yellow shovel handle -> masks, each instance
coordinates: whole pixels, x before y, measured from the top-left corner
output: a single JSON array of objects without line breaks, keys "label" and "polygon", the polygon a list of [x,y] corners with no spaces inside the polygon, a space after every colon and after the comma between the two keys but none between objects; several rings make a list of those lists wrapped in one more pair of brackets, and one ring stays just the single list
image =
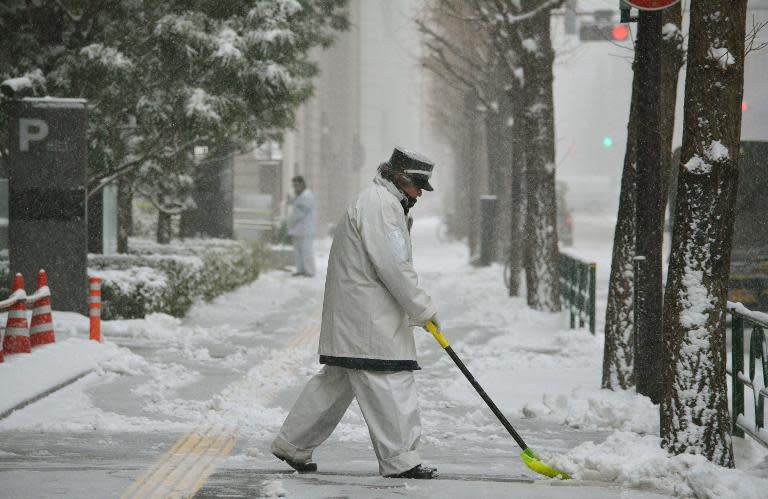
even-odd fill
[{"label": "yellow shovel handle", "polygon": [[437,327],[432,321],[428,321],[426,325],[426,329],[430,332],[440,345],[444,349],[450,346],[448,341],[443,334],[439,331]]}]

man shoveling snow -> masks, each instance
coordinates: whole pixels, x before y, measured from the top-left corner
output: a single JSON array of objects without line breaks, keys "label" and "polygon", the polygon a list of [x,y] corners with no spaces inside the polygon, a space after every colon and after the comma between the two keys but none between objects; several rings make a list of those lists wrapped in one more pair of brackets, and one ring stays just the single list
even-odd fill
[{"label": "man shoveling snow", "polygon": [[436,476],[436,470],[422,465],[417,449],[421,433],[420,417],[413,371],[420,369],[417,359],[412,325],[424,327],[430,321],[437,324],[436,311],[431,299],[418,285],[418,278],[412,263],[409,211],[424,190],[433,191],[429,182],[434,164],[429,159],[396,147],[388,161],[381,165],[372,185],[361,192],[347,208],[337,228],[330,252],[324,298],[319,350],[322,370],[308,382],[290,412],[272,445],[272,453],[301,473],[315,471],[318,467],[311,461],[313,450],[329,437],[355,398],[366,421],[382,475],[387,477],[428,479]]}]

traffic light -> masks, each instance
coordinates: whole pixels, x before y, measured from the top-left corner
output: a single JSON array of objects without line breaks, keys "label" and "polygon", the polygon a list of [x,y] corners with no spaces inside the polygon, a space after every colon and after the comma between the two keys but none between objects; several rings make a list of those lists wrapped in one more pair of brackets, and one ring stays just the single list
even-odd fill
[{"label": "traffic light", "polygon": [[625,41],[629,36],[629,28],[623,24],[617,24],[614,19],[614,10],[597,10],[592,13],[592,19],[582,19],[579,31],[579,37],[581,41]]},{"label": "traffic light", "polygon": [[611,33],[614,40],[619,41],[624,41],[629,35],[629,28],[624,24],[616,24],[612,29]]},{"label": "traffic light", "polygon": [[609,149],[612,147],[613,143],[613,139],[609,136],[605,136],[603,139],[602,143],[604,147],[604,148]]}]

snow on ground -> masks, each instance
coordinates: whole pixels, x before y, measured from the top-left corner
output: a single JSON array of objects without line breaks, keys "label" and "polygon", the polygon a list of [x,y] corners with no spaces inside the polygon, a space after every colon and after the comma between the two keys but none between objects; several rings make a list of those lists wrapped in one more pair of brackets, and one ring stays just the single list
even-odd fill
[{"label": "snow on ground", "polygon": [[32,352],[8,355],[0,367],[0,414],[4,414],[20,404],[28,402],[66,382],[84,375],[104,362],[118,354],[116,345],[104,345],[84,339],[71,338],[60,342],[35,347]]},{"label": "snow on ground", "polygon": [[[636,433],[619,431],[611,434],[605,442],[598,444],[586,442],[564,455],[552,455],[546,456],[551,464],[567,471],[576,479],[619,483],[624,486],[635,488],[653,488],[676,496],[718,499],[765,499],[768,482],[764,469],[749,472],[719,467],[706,460],[703,456],[686,455],[670,456],[661,447],[661,440],[655,435],[640,435]],[[746,441],[739,444],[750,446],[757,445]],[[754,453],[756,449],[748,451]]]},{"label": "snow on ground", "polygon": [[[445,335],[478,380],[533,448],[575,477],[627,488],[654,490],[682,496],[750,498],[767,489],[766,479],[766,452],[755,444],[737,439],[737,470],[721,470],[694,456],[668,457],[658,443],[658,407],[634,393],[599,390],[603,348],[602,327],[610,259],[613,219],[581,218],[576,214],[576,246],[568,251],[598,264],[598,334],[567,329],[567,316],[528,310],[523,298],[507,297],[500,266],[472,268],[463,242],[439,244],[434,239],[436,219],[417,219],[414,228],[414,259],[422,284],[434,298]],[[196,304],[184,320],[157,313],[140,320],[103,322],[104,345],[89,345],[87,340],[87,317],[54,312],[59,345],[79,344],[111,353],[98,361],[93,374],[0,421],[0,430],[145,432],[188,431],[205,422],[236,428],[244,447],[228,460],[227,467],[274,468],[268,445],[303,383],[318,369],[316,337],[329,241],[318,241],[318,278],[312,279],[293,278],[281,271],[264,272],[257,281],[206,304]],[[440,462],[442,471],[531,477],[517,459],[515,445],[448,357],[427,332],[415,330],[422,369],[418,374],[424,431],[423,450],[429,462]],[[367,429],[355,403],[320,454],[356,470],[376,469]],[[278,497],[295,484],[287,477],[284,482],[268,479],[263,486]]]},{"label": "snow on ground", "polygon": [[[598,333],[595,337],[584,331],[566,329],[565,315],[539,313],[528,309],[522,299],[505,297],[500,277],[502,268],[472,269],[466,264],[467,258],[450,263],[434,249],[426,250],[415,263],[421,276],[442,272],[424,286],[438,296],[461,293],[461,306],[448,311],[443,327],[454,348],[465,360],[470,370],[507,415],[517,414],[523,417],[548,421],[586,430],[617,430],[601,443],[585,442],[563,454],[542,451],[551,461],[581,479],[617,483],[632,488],[650,488],[681,496],[750,498],[765,497],[768,481],[763,478],[768,461],[766,450],[753,441],[735,439],[737,470],[722,469],[697,456],[670,456],[660,447],[658,406],[634,392],[616,392],[599,389],[602,364],[604,315],[610,260],[613,220],[583,217],[584,244],[577,243],[569,252],[598,264]],[[447,400],[469,403],[478,396],[459,375],[454,374],[445,391]],[[465,426],[455,433],[472,433],[472,427],[496,423],[482,411],[475,411],[458,421]],[[428,242],[427,231],[420,234],[416,225],[414,246],[417,251]],[[450,365],[450,360],[444,358],[437,364]],[[431,406],[425,410],[425,420],[429,419]]]}]

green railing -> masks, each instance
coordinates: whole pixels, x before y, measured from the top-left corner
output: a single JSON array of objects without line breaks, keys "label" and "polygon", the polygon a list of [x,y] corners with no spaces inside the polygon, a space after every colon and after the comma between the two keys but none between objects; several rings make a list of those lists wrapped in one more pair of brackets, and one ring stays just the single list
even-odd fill
[{"label": "green railing", "polygon": [[570,328],[583,328],[588,321],[589,329],[593,335],[596,331],[596,309],[595,305],[596,299],[596,264],[586,262],[560,252],[560,287],[563,306],[570,313]]},{"label": "green railing", "polygon": [[[768,326],[768,314],[750,311],[740,303],[728,302],[727,308],[731,312],[732,320],[731,326],[732,334],[731,366],[727,371],[731,377],[732,391],[731,417],[732,421],[732,435],[742,437],[747,434],[768,448],[768,432],[765,427],[765,401],[768,396],[768,340],[765,330]],[[744,410],[745,390],[748,386],[752,391],[754,407],[754,421],[749,421],[745,416]],[[748,354],[749,373],[747,377],[744,370],[745,359],[744,352],[744,328],[751,329]],[[761,375],[756,374],[758,359],[760,362]]]}]

